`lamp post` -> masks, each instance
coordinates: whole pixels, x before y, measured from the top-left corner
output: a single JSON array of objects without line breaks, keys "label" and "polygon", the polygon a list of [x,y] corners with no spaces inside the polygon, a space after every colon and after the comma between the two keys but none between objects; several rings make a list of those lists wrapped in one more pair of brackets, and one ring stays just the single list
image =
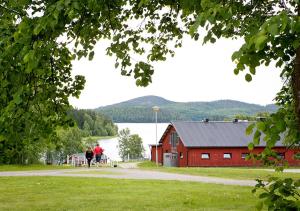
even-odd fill
[{"label": "lamp post", "polygon": [[156,129],[156,166],[158,166],[158,154],[157,147],[158,143],[157,134],[157,114],[159,110],[159,107],[157,106],[156,106],[152,107],[152,108],[155,113],[155,117]]}]

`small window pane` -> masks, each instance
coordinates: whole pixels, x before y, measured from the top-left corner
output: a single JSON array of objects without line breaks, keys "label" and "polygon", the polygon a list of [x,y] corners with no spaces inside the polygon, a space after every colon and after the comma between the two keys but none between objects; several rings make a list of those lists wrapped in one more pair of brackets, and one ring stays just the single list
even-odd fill
[{"label": "small window pane", "polygon": [[227,159],[231,159],[232,156],[231,153],[224,153],[224,154],[223,158]]},{"label": "small window pane", "polygon": [[180,153],[180,157],[182,160],[183,157],[183,153],[181,151]]},{"label": "small window pane", "polygon": [[278,158],[280,159],[284,159],[285,157],[285,153],[277,153]]},{"label": "small window pane", "polygon": [[246,159],[246,157],[250,154],[248,153],[242,153],[241,156],[242,159]]},{"label": "small window pane", "polygon": [[202,159],[209,159],[210,158],[210,154],[208,153],[202,153],[201,156]]}]

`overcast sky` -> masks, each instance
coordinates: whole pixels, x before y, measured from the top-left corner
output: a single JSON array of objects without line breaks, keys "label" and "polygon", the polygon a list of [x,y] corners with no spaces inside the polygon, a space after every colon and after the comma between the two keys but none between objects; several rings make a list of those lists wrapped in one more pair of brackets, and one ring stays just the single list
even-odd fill
[{"label": "overcast sky", "polygon": [[165,61],[155,64],[155,71],[152,84],[147,87],[137,87],[133,78],[121,76],[120,72],[114,68],[114,58],[105,55],[105,49],[108,43],[97,43],[95,54],[93,62],[83,59],[73,62],[73,75],[78,74],[86,76],[86,86],[79,99],[70,98],[70,103],[77,108],[95,108],[128,100],[134,98],[147,95],[156,95],[170,100],[179,102],[200,101],[210,101],[224,99],[229,99],[264,105],[272,103],[275,96],[282,86],[282,82],[279,76],[280,72],[273,67],[261,67],[253,78],[252,82],[249,83],[244,80],[244,73],[240,73],[238,76],[234,75],[233,70],[235,65],[231,60],[231,54],[241,46],[242,42],[237,40],[220,40],[213,44],[207,44],[203,46],[200,42],[196,42],[185,38],[182,49],[176,49],[176,56]]}]

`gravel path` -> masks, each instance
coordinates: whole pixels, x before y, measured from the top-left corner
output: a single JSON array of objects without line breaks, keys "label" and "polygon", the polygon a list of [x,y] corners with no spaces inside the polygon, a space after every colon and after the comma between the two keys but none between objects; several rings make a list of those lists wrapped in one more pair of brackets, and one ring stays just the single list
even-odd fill
[{"label": "gravel path", "polygon": [[[77,168],[79,169],[57,170],[44,170],[28,171],[0,172],[0,176],[57,176],[80,177],[108,178],[123,179],[141,179],[162,180],[185,181],[189,181],[207,183],[211,183],[229,185],[250,186],[254,186],[257,182],[250,180],[239,180],[219,178],[202,176],[197,176],[169,173],[154,171],[142,170],[130,168],[93,168],[89,169],[85,168]],[[99,173],[96,172],[99,171]]]},{"label": "gravel path", "polygon": [[133,162],[131,163],[119,163],[119,167],[127,169],[134,169],[132,168],[136,169],[137,168],[137,164],[139,163]]}]

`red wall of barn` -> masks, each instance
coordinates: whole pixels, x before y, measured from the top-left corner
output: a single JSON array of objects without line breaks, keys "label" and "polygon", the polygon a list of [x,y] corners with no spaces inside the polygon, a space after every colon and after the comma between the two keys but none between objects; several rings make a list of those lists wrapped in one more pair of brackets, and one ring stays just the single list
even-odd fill
[{"label": "red wall of barn", "polygon": [[[155,145],[152,145],[151,148],[151,161],[156,162],[156,149]],[[158,147],[157,145],[158,157],[158,163],[162,164],[162,154],[163,156],[162,151],[162,147],[160,144]]]},{"label": "red wall of barn", "polygon": [[[188,148],[184,147],[183,143],[180,138],[178,145],[177,143],[176,151],[173,151],[178,153],[178,167],[194,167],[201,166],[205,167],[214,166],[253,166],[261,164],[257,161],[247,160],[241,158],[241,153],[249,153],[248,147],[243,147],[219,148],[204,148],[200,147],[196,148]],[[162,141],[162,145],[158,146],[158,162],[163,164],[163,153],[171,153],[170,136],[172,132],[175,132],[175,128],[171,127],[167,134],[163,137]],[[285,159],[291,166],[300,165],[300,161],[295,159],[294,158],[294,154],[300,150],[290,150],[286,151],[286,148],[282,147],[278,147],[274,150],[285,154]],[[155,146],[153,146],[151,150],[151,160],[155,162]],[[210,153],[210,159],[202,159],[201,156],[202,153]],[[224,159],[223,157],[224,153],[231,153],[232,156],[231,159]],[[256,148],[251,152],[255,153],[259,153],[263,151],[263,147]],[[182,157],[180,157],[180,153],[182,153]]]},{"label": "red wall of barn", "polygon": [[[186,157],[187,150],[184,146],[181,140],[180,139],[178,145],[177,143],[176,151],[172,151],[171,149],[170,138],[172,132],[176,132],[173,126],[168,132],[166,136],[163,138],[162,143],[162,156],[164,152],[165,153],[172,153],[170,152],[178,153],[178,165],[181,166],[186,166],[187,164],[187,155]],[[181,152],[183,156],[180,159],[180,152]],[[162,161],[163,164],[163,159]],[[163,156],[161,157],[163,158]]]},{"label": "red wall of barn", "polygon": [[[248,147],[234,147],[230,148],[190,148],[188,154],[188,166],[192,167],[201,166],[205,167],[212,166],[253,166],[261,164],[256,161],[250,160],[246,160],[241,157],[242,153],[249,153]],[[291,166],[300,165],[300,161],[293,158],[296,152],[296,150],[290,150],[286,151],[286,148],[282,147],[277,147],[273,150],[285,154],[285,159]],[[210,153],[210,159],[202,159],[201,156],[202,153]],[[251,153],[259,153],[263,151],[263,147],[255,148]],[[227,159],[223,158],[224,153],[231,153],[232,156],[231,159]]]}]

